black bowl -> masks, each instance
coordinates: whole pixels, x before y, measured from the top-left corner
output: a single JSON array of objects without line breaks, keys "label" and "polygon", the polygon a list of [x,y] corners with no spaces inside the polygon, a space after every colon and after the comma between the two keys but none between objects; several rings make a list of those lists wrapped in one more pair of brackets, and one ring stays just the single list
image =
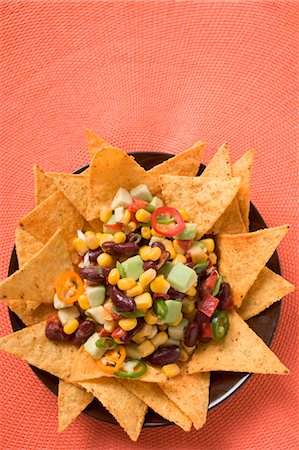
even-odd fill
[{"label": "black bowl", "polygon": [[[209,411],[220,404],[240,388],[252,375],[248,373],[220,372],[212,372],[211,376],[209,406]],[[277,302],[261,313],[261,314],[247,321],[250,326],[263,340],[267,345],[271,344],[278,324],[281,308],[281,302]],[[142,165],[145,169],[149,169],[173,156],[169,154],[158,152],[137,152],[132,154],[140,165]],[[85,413],[94,418],[111,423],[117,423],[107,410],[100,404],[98,400],[94,399],[92,403],[86,408]],[[56,395],[58,390],[58,379],[50,374],[41,370],[31,366],[32,369],[38,377],[48,389]],[[266,223],[252,203],[250,209],[250,231],[254,231],[266,227]],[[144,426],[149,427],[169,425],[172,424],[151,410],[149,410],[145,418]],[[268,263],[267,266],[276,273],[281,274],[281,271],[277,252],[275,252]],[[17,315],[10,311],[10,319],[14,331],[21,329],[24,325]],[[15,272],[18,268],[18,263],[16,253],[14,248],[11,256],[8,276]],[[86,165],[73,173],[82,173],[89,165]],[[198,174],[201,174],[205,167],[201,164]]]}]

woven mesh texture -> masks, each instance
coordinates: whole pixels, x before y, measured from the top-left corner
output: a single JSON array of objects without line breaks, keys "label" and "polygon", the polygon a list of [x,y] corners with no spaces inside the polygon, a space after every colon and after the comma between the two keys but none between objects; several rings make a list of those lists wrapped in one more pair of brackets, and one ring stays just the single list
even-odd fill
[{"label": "woven mesh texture", "polygon": [[[298,2],[156,1],[2,1],[1,6],[1,137],[0,176],[1,219],[0,228],[0,277],[5,278],[14,239],[14,230],[19,218],[34,206],[32,164],[38,161],[46,170],[71,171],[87,162],[84,134],[85,127],[92,128],[113,144],[127,150],[180,152],[199,139],[205,139],[209,145],[204,157],[205,163],[224,140],[230,141],[233,162],[252,145],[256,150],[252,187],[252,199],[269,226],[290,223],[291,231],[281,245],[279,252],[285,277],[294,283],[297,274],[298,250],[298,202],[297,103],[296,63],[298,56]],[[230,449],[298,449],[298,334],[298,305],[293,294],[285,300],[279,328],[273,349],[293,373],[288,377],[256,376],[231,399],[209,414],[208,422],[202,431],[186,434],[175,427],[144,430],[138,442],[138,448],[223,450]],[[26,365],[0,354],[0,450],[35,449],[136,449],[120,428],[82,416],[62,435],[57,435],[57,402]],[[1,336],[11,331],[6,310],[2,305],[0,312]]]}]

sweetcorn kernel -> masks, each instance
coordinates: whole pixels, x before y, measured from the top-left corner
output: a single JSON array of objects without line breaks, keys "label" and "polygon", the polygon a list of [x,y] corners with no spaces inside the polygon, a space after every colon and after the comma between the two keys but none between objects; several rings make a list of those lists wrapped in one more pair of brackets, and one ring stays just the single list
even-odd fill
[{"label": "sweetcorn kernel", "polygon": [[104,328],[107,332],[111,333],[117,328],[117,324],[115,320],[109,320],[111,321],[106,321],[104,324]]},{"label": "sweetcorn kernel", "polygon": [[139,278],[139,282],[144,286],[146,286],[150,284],[156,277],[157,273],[154,269],[150,268],[141,274]]},{"label": "sweetcorn kernel", "polygon": [[112,285],[116,285],[120,279],[120,273],[117,268],[113,268],[109,273],[108,278],[108,283]]},{"label": "sweetcorn kernel", "polygon": [[214,252],[215,248],[215,243],[213,239],[211,238],[205,238],[207,239],[203,239],[199,241],[206,247],[208,252],[210,253]]},{"label": "sweetcorn kernel", "polygon": [[138,209],[135,215],[137,221],[143,223],[149,223],[151,220],[151,213],[142,208],[140,209]]},{"label": "sweetcorn kernel", "polygon": [[191,258],[193,263],[198,264],[204,263],[207,259],[208,258],[206,252],[205,254],[204,250],[200,248],[196,248],[190,252]]},{"label": "sweetcorn kernel", "polygon": [[94,250],[98,248],[100,246],[100,242],[99,240],[94,233],[90,234],[86,237],[86,243],[90,250]]},{"label": "sweetcorn kernel", "polygon": [[97,262],[100,267],[108,267],[112,265],[113,263],[113,259],[110,254],[105,253],[101,253],[97,258]]},{"label": "sweetcorn kernel", "polygon": [[113,241],[118,244],[120,243],[124,243],[126,240],[126,234],[120,231],[121,232],[116,232],[113,237]]},{"label": "sweetcorn kernel", "polygon": [[86,294],[81,294],[83,295],[80,295],[78,299],[78,303],[81,309],[86,310],[90,308],[90,306],[88,298]]},{"label": "sweetcorn kernel", "polygon": [[172,241],[171,241],[167,239],[163,240],[164,249],[170,253],[170,258],[173,259],[176,257],[176,253],[174,248],[173,245]]},{"label": "sweetcorn kernel", "polygon": [[163,374],[168,377],[170,378],[176,376],[180,374],[180,369],[177,364],[173,363],[172,364],[168,364],[163,366],[162,369]]},{"label": "sweetcorn kernel", "polygon": [[186,293],[187,296],[194,297],[197,293],[197,291],[195,287],[191,287]]},{"label": "sweetcorn kernel", "polygon": [[128,232],[127,234],[131,232],[134,232],[136,230],[137,226],[135,222],[131,221],[131,223],[130,221],[126,227],[126,231]]},{"label": "sweetcorn kernel", "polygon": [[139,295],[135,297],[134,298],[136,305],[137,309],[148,309],[152,307],[153,301],[152,297],[151,297],[150,293],[146,292],[144,293]]},{"label": "sweetcorn kernel", "polygon": [[64,326],[63,329],[64,333],[68,335],[72,334],[78,329],[79,325],[79,321],[76,319],[71,319],[73,320],[69,320]]},{"label": "sweetcorn kernel", "polygon": [[83,239],[79,238],[75,238],[73,241],[73,245],[76,251],[82,256],[84,256],[87,252],[89,249],[86,243]]},{"label": "sweetcorn kernel", "polygon": [[193,302],[191,303],[183,303],[182,306],[182,312],[187,315],[191,313],[195,310],[195,303]]},{"label": "sweetcorn kernel", "polygon": [[140,256],[143,260],[144,261],[148,261],[150,260],[150,256],[152,248],[149,246],[142,246],[139,251]]},{"label": "sweetcorn kernel", "polygon": [[155,347],[151,341],[147,339],[148,340],[146,340],[140,344],[137,348],[140,352],[143,358],[147,357],[155,351]]},{"label": "sweetcorn kernel", "polygon": [[210,260],[213,265],[216,265],[217,261],[217,255],[213,252],[209,254],[209,256]]},{"label": "sweetcorn kernel", "polygon": [[122,278],[121,280],[120,278],[117,284],[120,290],[126,291],[132,288],[136,285],[136,281],[134,279],[130,278]]},{"label": "sweetcorn kernel", "polygon": [[151,235],[155,237],[164,237],[162,235],[158,233],[152,228],[151,229]]},{"label": "sweetcorn kernel", "polygon": [[168,281],[164,278],[164,275],[159,275],[151,282],[150,286],[150,290],[151,289],[153,293],[161,293],[166,294],[170,287],[170,285]]},{"label": "sweetcorn kernel", "polygon": [[172,262],[174,263],[172,264],[175,264],[180,263],[185,264],[187,261],[186,257],[182,254],[177,254],[175,258],[174,258]]},{"label": "sweetcorn kernel", "polygon": [[139,283],[138,282],[135,286],[130,289],[126,291],[126,295],[130,297],[134,297],[143,293],[144,291],[144,287]]},{"label": "sweetcorn kernel", "polygon": [[128,225],[131,219],[131,215],[129,211],[126,209],[124,212],[123,217],[121,223],[125,224],[123,225]]},{"label": "sweetcorn kernel", "polygon": [[100,218],[101,222],[105,223],[109,221],[112,215],[112,209],[109,208],[105,206],[104,205],[101,209],[100,214]]},{"label": "sweetcorn kernel", "polygon": [[127,319],[123,319],[119,320],[118,324],[122,329],[126,331],[130,331],[136,327],[137,323],[137,319],[135,318],[129,318]]},{"label": "sweetcorn kernel", "polygon": [[147,240],[151,238],[151,231],[149,227],[141,227],[141,235],[144,239],[148,239]]},{"label": "sweetcorn kernel", "polygon": [[181,322],[183,318],[183,315],[181,311],[178,318],[175,322],[172,323],[173,328],[174,327],[178,326]]},{"label": "sweetcorn kernel", "polygon": [[145,314],[144,319],[147,324],[154,325],[158,323],[158,318],[155,313],[154,313],[152,309],[151,309]]},{"label": "sweetcorn kernel", "polygon": [[155,347],[156,348],[157,348],[162,345],[165,344],[168,339],[168,336],[166,332],[165,331],[161,331],[155,335],[151,340],[151,341]]},{"label": "sweetcorn kernel", "polygon": [[99,240],[100,240],[100,245],[102,246],[103,243],[113,241],[113,235],[109,233],[102,233]]}]

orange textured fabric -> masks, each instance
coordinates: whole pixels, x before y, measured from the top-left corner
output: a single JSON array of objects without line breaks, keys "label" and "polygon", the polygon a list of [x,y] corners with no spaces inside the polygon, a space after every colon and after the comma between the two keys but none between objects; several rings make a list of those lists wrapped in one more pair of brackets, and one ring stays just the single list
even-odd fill
[{"label": "orange textured fabric", "polygon": [[[233,162],[252,146],[256,149],[252,181],[252,199],[270,227],[290,222],[291,230],[279,249],[284,276],[295,284],[298,260],[298,214],[298,165],[296,121],[296,64],[298,57],[298,3],[281,1],[235,2],[219,1],[69,1],[1,1],[1,137],[0,176],[1,219],[0,230],[0,277],[6,277],[17,221],[34,206],[32,165],[35,161],[50,171],[71,171],[87,162],[84,128],[92,128],[113,144],[127,150],[180,152],[202,138],[209,143],[203,160],[207,162],[217,146],[226,140],[230,141]],[[232,398],[209,414],[206,426],[200,431],[186,434],[175,427],[144,429],[138,442],[138,448],[227,450],[268,449],[298,449],[298,338],[298,305],[293,294],[286,299],[273,349],[291,370],[290,377],[255,376]],[[120,428],[82,416],[62,435],[57,434],[57,400],[41,383],[28,366],[1,353],[0,360],[0,450],[35,449],[136,449]],[[11,330],[6,308],[0,306],[0,335],[8,334]]]}]

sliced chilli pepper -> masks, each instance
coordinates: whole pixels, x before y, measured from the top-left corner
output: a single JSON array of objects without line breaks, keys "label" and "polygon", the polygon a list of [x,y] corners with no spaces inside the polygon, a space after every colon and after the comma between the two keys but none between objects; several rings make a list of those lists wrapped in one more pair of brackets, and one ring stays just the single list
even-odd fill
[{"label": "sliced chilli pepper", "polygon": [[146,206],[145,208],[148,212],[152,213],[156,208],[152,205],[150,204]]},{"label": "sliced chilli pepper", "polygon": [[208,266],[209,265],[209,261],[206,261],[206,262],[198,264],[196,264],[193,268],[197,274],[199,274],[205,270]]},{"label": "sliced chilli pepper", "polygon": [[217,296],[219,292],[221,284],[223,281],[223,279],[221,275],[220,274],[216,282],[214,289],[212,293],[213,296]]},{"label": "sliced chilli pepper", "polygon": [[[185,228],[185,222],[180,214],[177,209],[170,207],[164,206],[156,209],[152,214],[152,226],[157,233],[163,236],[172,237],[180,234]],[[161,220],[165,221],[166,219],[172,221],[169,223],[160,223]]]},{"label": "sliced chilli pepper", "polygon": [[175,219],[171,217],[162,216],[158,218],[157,219],[157,223],[160,224],[170,224],[175,222]]},{"label": "sliced chilli pepper", "polygon": [[126,357],[126,351],[124,347],[119,345],[116,349],[107,351],[97,362],[98,366],[99,366],[100,370],[108,374],[112,375],[119,370],[123,363]]},{"label": "sliced chilli pepper", "polygon": [[117,348],[118,345],[112,337],[102,337],[95,342],[96,347],[97,347],[103,350],[112,350],[116,348]]},{"label": "sliced chilli pepper", "polygon": [[75,302],[79,299],[80,295],[84,293],[84,285],[83,281],[77,273],[72,271],[68,271],[61,273],[58,277],[56,281],[56,285],[55,286],[57,295],[60,300],[65,303],[71,304]]},{"label": "sliced chilli pepper", "polygon": [[[146,373],[147,369],[147,365],[144,361],[140,360],[126,360],[123,364],[119,371],[115,373],[115,376],[120,378],[129,379],[134,379],[138,378],[142,376]],[[136,365],[134,368],[133,372],[129,371],[126,371],[126,365],[128,365],[131,363],[136,363]]]},{"label": "sliced chilli pepper", "polygon": [[229,326],[229,322],[227,313],[224,311],[218,311],[215,315],[212,320],[212,331],[213,337],[215,340],[219,340],[223,339],[226,335],[228,331]]},{"label": "sliced chilli pepper", "polygon": [[202,325],[199,337],[200,342],[206,343],[210,341],[212,338],[212,325],[209,321],[209,323],[202,323]]},{"label": "sliced chilli pepper", "polygon": [[122,312],[118,311],[114,306],[112,309],[114,314],[117,315],[118,318],[122,317],[129,318],[134,318],[143,317],[145,316],[145,312],[135,309],[137,310],[130,312]]},{"label": "sliced chilli pepper", "polygon": [[219,302],[219,300],[211,295],[210,294],[206,294],[201,302],[198,307],[199,312],[200,311],[208,317],[211,317],[216,309]]},{"label": "sliced chilli pepper", "polygon": [[217,270],[214,269],[209,276],[204,282],[204,287],[212,292],[213,292],[214,289],[218,278],[218,274]]},{"label": "sliced chilli pepper", "polygon": [[116,328],[113,332],[111,336],[114,338],[112,339],[118,339],[122,338],[127,335],[126,334],[127,332],[120,327]]},{"label": "sliced chilli pepper", "polygon": [[166,316],[168,309],[166,304],[164,300],[158,300],[154,302],[154,310],[157,316],[161,319],[162,319]]},{"label": "sliced chilli pepper", "polygon": [[118,223],[113,224],[105,223],[104,226],[112,230],[114,230],[118,231],[122,230],[122,224]]}]

